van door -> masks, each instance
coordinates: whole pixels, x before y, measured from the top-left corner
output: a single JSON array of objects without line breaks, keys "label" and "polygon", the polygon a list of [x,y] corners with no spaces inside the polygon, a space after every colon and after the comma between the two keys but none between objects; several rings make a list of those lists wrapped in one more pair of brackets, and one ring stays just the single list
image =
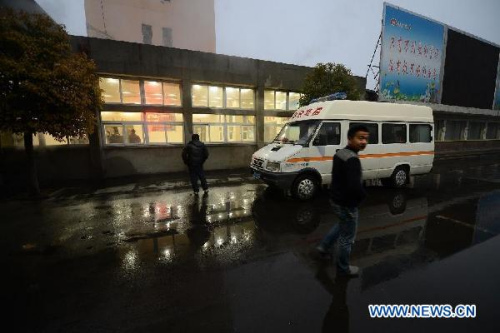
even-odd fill
[{"label": "van door", "polygon": [[322,184],[330,184],[331,180],[331,175],[333,163],[333,157],[337,149],[341,149],[341,126],[340,122],[336,122],[325,121],[321,125],[310,145],[311,158],[309,162],[309,166],[316,169],[322,175]]}]

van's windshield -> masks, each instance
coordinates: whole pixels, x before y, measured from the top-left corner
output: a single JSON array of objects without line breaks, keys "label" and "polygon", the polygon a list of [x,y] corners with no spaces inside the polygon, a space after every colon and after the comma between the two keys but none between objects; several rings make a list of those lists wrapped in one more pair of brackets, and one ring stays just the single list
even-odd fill
[{"label": "van's windshield", "polygon": [[301,145],[306,146],[312,137],[321,121],[319,120],[308,120],[306,121],[299,121],[286,124],[274,140],[273,143],[285,143]]}]

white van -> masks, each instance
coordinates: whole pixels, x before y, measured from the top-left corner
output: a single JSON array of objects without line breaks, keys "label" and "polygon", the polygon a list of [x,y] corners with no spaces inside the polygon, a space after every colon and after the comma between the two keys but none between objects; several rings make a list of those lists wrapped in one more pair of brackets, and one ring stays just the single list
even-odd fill
[{"label": "white van", "polygon": [[428,107],[404,104],[357,101],[334,100],[317,102],[299,108],[284,126],[273,142],[254,153],[252,157],[251,168],[255,178],[261,179],[268,184],[291,192],[298,199],[305,200],[312,198],[321,185],[330,186],[333,157],[337,150],[347,146],[347,134],[349,127],[361,124],[369,128],[370,136],[368,147],[359,154],[363,170],[363,180],[382,179],[384,184],[401,187],[408,183],[410,175],[429,173],[432,168],[434,156],[433,123],[432,109]]}]

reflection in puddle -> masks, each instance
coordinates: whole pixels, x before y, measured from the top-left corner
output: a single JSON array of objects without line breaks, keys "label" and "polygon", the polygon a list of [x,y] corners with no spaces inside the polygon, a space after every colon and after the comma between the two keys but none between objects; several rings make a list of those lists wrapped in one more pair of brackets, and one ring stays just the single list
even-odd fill
[{"label": "reflection in puddle", "polygon": [[[202,269],[244,262],[257,258],[285,252],[304,253],[311,249],[327,232],[337,220],[331,211],[326,193],[322,193],[312,201],[300,202],[276,194],[264,186],[245,185],[237,187],[212,191],[209,196],[188,196],[152,201],[146,203],[116,206],[121,212],[133,220],[134,232],[144,230],[144,235],[122,252],[124,270],[138,269],[138,260],[155,259],[168,266],[189,265]],[[385,280],[396,277],[403,271],[453,254],[500,233],[500,217],[497,209],[500,205],[500,192],[493,192],[479,199],[470,199],[470,191],[462,191],[463,199],[457,195],[445,200],[428,199],[442,188],[450,189],[476,184],[462,177],[464,172],[455,171],[452,175],[432,174],[425,177],[413,177],[409,188],[396,190],[381,187],[376,184],[369,188],[369,198],[361,208],[357,237],[352,254],[353,263],[363,267],[366,273],[363,289]],[[156,232],[151,234],[151,221]]]}]

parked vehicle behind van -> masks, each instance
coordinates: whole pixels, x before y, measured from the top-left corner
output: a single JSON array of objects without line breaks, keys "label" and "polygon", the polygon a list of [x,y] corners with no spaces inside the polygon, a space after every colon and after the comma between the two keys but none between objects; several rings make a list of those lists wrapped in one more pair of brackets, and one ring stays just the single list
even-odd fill
[{"label": "parked vehicle behind van", "polygon": [[410,175],[430,173],[434,160],[433,118],[432,109],[426,106],[361,101],[329,100],[313,103],[298,109],[285,125],[273,141],[253,154],[250,166],[255,177],[262,180],[271,186],[290,191],[297,199],[304,200],[311,199],[321,186],[330,186],[333,157],[336,151],[347,146],[347,132],[350,127],[362,124],[370,130],[370,137],[368,147],[359,154],[363,170],[363,180],[382,179],[383,183],[395,187],[402,187],[408,183]]}]

